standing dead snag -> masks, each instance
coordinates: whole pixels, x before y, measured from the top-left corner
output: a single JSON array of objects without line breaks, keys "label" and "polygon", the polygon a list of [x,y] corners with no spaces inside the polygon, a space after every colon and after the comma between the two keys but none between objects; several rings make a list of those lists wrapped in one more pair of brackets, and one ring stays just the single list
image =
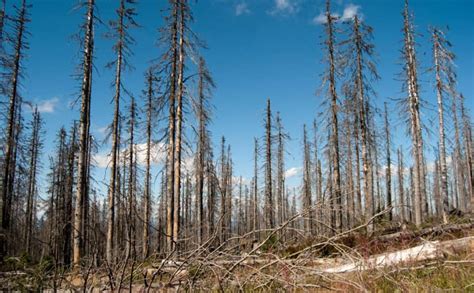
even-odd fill
[{"label": "standing dead snag", "polygon": [[[209,71],[206,66],[204,59],[201,57],[199,60],[198,95],[198,100],[196,104],[196,116],[198,120],[197,141],[195,176],[196,186],[195,185],[196,193],[195,199],[197,208],[196,210],[198,231],[197,232],[198,243],[202,244],[204,240],[204,236],[205,220],[203,200],[204,194],[204,175],[206,167],[206,163],[210,147],[208,126],[210,119],[209,98],[212,90],[215,86]],[[208,175],[207,181],[212,180]],[[209,199],[209,188],[208,190],[208,201]]]},{"label": "standing dead snag", "polygon": [[161,42],[162,42],[169,46],[167,51],[163,56],[164,62],[168,63],[169,76],[168,103],[169,109],[168,142],[166,152],[167,152],[166,165],[167,194],[166,192],[167,201],[166,214],[167,214],[166,223],[167,250],[170,251],[174,248],[173,239],[173,231],[175,200],[175,176],[174,172],[175,150],[176,102],[177,65],[178,63],[178,33],[179,7],[178,0],[170,0],[171,11],[171,15],[166,18],[167,22],[165,26],[161,30],[162,34],[163,34]]},{"label": "standing dead snag", "polygon": [[404,206],[408,203],[405,203],[404,184],[404,170],[403,157],[401,147],[397,150],[398,158],[398,175],[397,173],[398,181],[399,195],[400,215],[400,220],[403,224],[407,219],[406,214],[406,207]]},{"label": "standing dead snag", "polygon": [[307,235],[311,235],[313,232],[313,217],[312,204],[311,179],[311,167],[310,150],[309,143],[307,137],[306,124],[303,127],[303,153],[304,157],[303,162],[303,207],[302,205],[304,211],[308,213],[305,215],[304,224],[304,231]]},{"label": "standing dead snag", "polygon": [[37,185],[37,179],[38,165],[40,150],[42,146],[42,142],[40,136],[42,121],[40,114],[36,106],[33,113],[32,126],[32,132],[30,140],[29,151],[30,161],[29,166],[28,191],[27,195],[26,216],[25,239],[26,252],[31,256],[31,243],[35,216],[34,213],[35,209],[34,204],[36,203]]},{"label": "standing dead snag", "polygon": [[135,215],[134,211],[136,210],[136,168],[135,143],[134,134],[137,116],[136,110],[136,106],[133,96],[130,103],[128,126],[129,136],[128,163],[128,180],[127,184],[128,186],[128,190],[127,200],[128,198],[127,215],[128,226],[127,230],[128,234],[127,239],[127,258],[132,257],[130,258],[135,258]]},{"label": "standing dead snag", "polygon": [[276,117],[277,139],[277,167],[276,190],[276,207],[277,215],[276,217],[277,221],[277,225],[284,222],[285,214],[284,209],[285,211],[285,173],[284,157],[285,147],[285,142],[288,136],[284,131],[281,118],[278,111]]},{"label": "standing dead snag", "polygon": [[145,260],[149,255],[150,238],[149,234],[150,226],[151,204],[151,163],[152,131],[153,117],[155,113],[154,104],[154,76],[152,71],[150,68],[146,74],[146,89],[144,92],[146,99],[146,128],[145,130],[146,134],[145,175],[145,182],[143,196],[143,222],[142,245],[142,256]]},{"label": "standing dead snag", "polygon": [[[14,175],[16,167],[15,158],[16,154],[18,131],[17,125],[20,121],[19,117],[21,109],[21,98],[19,94],[19,89],[22,67],[22,62],[24,58],[24,52],[28,47],[26,38],[27,34],[26,29],[26,24],[30,21],[27,10],[28,6],[25,0],[22,0],[20,8],[17,8],[17,18],[13,19],[14,23],[14,31],[15,37],[11,40],[13,44],[14,50],[12,56],[7,56],[8,60],[8,72],[7,77],[10,83],[7,92],[9,99],[6,127],[5,131],[6,139],[4,151],[3,173],[2,184],[2,209],[0,247],[0,260],[8,253],[8,239],[10,236],[12,205],[13,198]],[[3,8],[2,19],[2,27],[4,19],[4,10]]]},{"label": "standing dead snag", "polygon": [[[366,221],[371,218],[375,211],[375,206],[373,192],[372,163],[370,159],[370,147],[371,143],[370,134],[369,115],[368,111],[371,105],[370,100],[370,96],[373,91],[371,81],[379,79],[376,69],[375,63],[372,59],[374,54],[374,46],[371,42],[373,29],[359,19],[358,15],[355,15],[351,21],[350,26],[350,35],[348,40],[341,43],[347,46],[343,61],[347,62],[347,68],[349,76],[349,81],[345,87],[348,96],[353,98],[354,111],[352,111],[353,119],[355,122],[354,132],[356,149],[355,148],[357,162],[356,169],[359,177],[360,172],[359,157],[360,152],[362,159],[363,189],[365,208],[364,217]],[[366,226],[369,233],[373,232],[373,223]],[[361,200],[357,199],[357,205],[359,212],[361,209]],[[358,180],[357,186],[358,194],[360,198],[360,181]],[[362,147],[359,152],[359,145]]]},{"label": "standing dead snag", "polygon": [[265,225],[268,230],[274,228],[274,213],[272,187],[272,130],[272,119],[270,103],[270,99],[267,99],[267,105],[265,115],[265,204],[264,208],[265,214]]},{"label": "standing dead snag", "polygon": [[421,226],[423,218],[423,198],[425,194],[423,181],[425,177],[424,166],[422,129],[420,113],[420,102],[417,69],[417,63],[415,49],[414,30],[411,17],[408,6],[408,0],[406,0],[403,14],[404,20],[404,47],[403,49],[405,77],[406,86],[408,93],[406,100],[406,105],[408,109],[410,125],[410,131],[412,142],[412,153],[414,165],[413,176],[413,182],[414,192],[413,196],[415,223],[417,227]]},{"label": "standing dead snag", "polygon": [[107,64],[107,68],[115,66],[115,77],[114,84],[115,90],[114,99],[114,116],[112,126],[112,143],[111,158],[110,181],[108,195],[107,228],[106,247],[106,258],[108,263],[111,264],[114,262],[114,248],[113,243],[115,227],[115,201],[117,197],[118,149],[118,126],[120,111],[120,101],[122,97],[122,74],[124,70],[128,65],[127,61],[127,57],[131,55],[130,44],[135,42],[127,31],[132,27],[137,25],[133,19],[135,14],[135,10],[133,6],[136,0],[120,0],[118,9],[116,11],[118,20],[109,22],[112,30],[111,37],[116,39],[113,49],[116,55],[116,60]]},{"label": "standing dead snag", "polygon": [[449,88],[451,84],[450,82],[454,77],[454,73],[452,69],[452,65],[454,56],[448,49],[450,43],[445,38],[443,32],[433,27],[432,32],[433,51],[435,75],[436,81],[436,88],[438,109],[439,131],[439,153],[440,175],[440,193],[439,202],[437,202],[438,211],[442,211],[442,218],[444,223],[448,222],[449,203],[448,182],[448,176],[446,158],[445,136],[444,117],[444,93],[452,93],[452,89]]},{"label": "standing dead snag", "polygon": [[259,147],[258,142],[258,138],[254,138],[254,167],[253,188],[252,213],[252,227],[254,232],[254,240],[257,240],[258,235],[256,233],[257,229],[259,229],[258,212],[258,203],[259,199],[258,196],[258,153]]},{"label": "standing dead snag", "polygon": [[79,146],[78,169],[78,179],[76,193],[76,202],[74,220],[74,228],[73,261],[74,265],[79,265],[83,254],[82,248],[84,239],[84,209],[87,205],[87,189],[89,162],[88,158],[89,152],[90,108],[93,60],[93,53],[94,43],[93,38],[94,18],[95,20],[94,12],[95,0],[87,0],[87,3],[84,3],[87,7],[85,26],[84,46],[82,68],[83,72],[82,76],[81,95],[81,106],[79,126]]},{"label": "standing dead snag", "polygon": [[340,156],[339,145],[338,109],[338,99],[336,87],[336,71],[335,46],[334,23],[336,19],[331,13],[330,6],[330,0],[326,0],[326,20],[324,24],[326,29],[326,39],[325,44],[327,52],[328,71],[326,78],[328,82],[328,97],[330,101],[330,120],[331,128],[330,145],[332,157],[331,157],[333,172],[332,181],[333,189],[333,193],[331,193],[331,205],[332,210],[331,219],[332,219],[331,224],[335,231],[341,231],[342,227],[342,215],[341,204],[342,202],[341,193]]},{"label": "standing dead snag", "polygon": [[386,140],[385,144],[386,150],[386,170],[385,174],[386,180],[386,201],[387,199],[386,207],[389,211],[388,215],[391,222],[393,218],[392,203],[392,180],[391,175],[392,177],[391,166],[392,162],[391,161],[391,145],[389,125],[388,112],[387,108],[387,104],[385,102],[384,106],[385,110],[385,136]]},{"label": "standing dead snag", "polygon": [[469,212],[470,210],[471,214],[474,210],[474,160],[473,158],[474,154],[472,134],[472,125],[471,121],[464,104],[464,97],[461,93],[460,97],[461,115],[463,130],[463,136],[465,151],[466,160],[466,164],[468,192],[468,203],[470,206]]}]

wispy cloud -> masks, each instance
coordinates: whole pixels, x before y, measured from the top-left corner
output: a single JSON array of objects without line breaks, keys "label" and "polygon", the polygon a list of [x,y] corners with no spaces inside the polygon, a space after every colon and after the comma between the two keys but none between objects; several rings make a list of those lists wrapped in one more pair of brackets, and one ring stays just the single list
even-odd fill
[{"label": "wispy cloud", "polygon": [[[337,22],[345,22],[351,20],[357,15],[362,18],[362,14],[360,12],[361,6],[352,4],[347,4],[342,13],[342,17],[338,12],[332,13],[332,17],[336,19]],[[327,21],[327,17],[325,12],[321,12],[321,13],[313,18],[312,22],[317,25],[321,24],[325,24]]]},{"label": "wispy cloud", "polygon": [[235,15],[237,16],[246,15],[244,14],[249,14],[251,12],[246,2],[239,2],[235,7]]},{"label": "wispy cloud", "polygon": [[339,20],[343,22],[345,21],[352,20],[355,16],[359,14],[360,7],[359,5],[349,4],[344,8],[344,10],[342,16]]},{"label": "wispy cloud", "polygon": [[59,98],[55,97],[52,98],[47,100],[40,101],[37,105],[38,109],[38,111],[41,113],[54,113],[56,109],[59,102]]},{"label": "wispy cloud", "polygon": [[301,171],[301,167],[294,167],[287,169],[285,172],[285,178],[291,178],[297,176]]},{"label": "wispy cloud", "polygon": [[[164,162],[166,154],[165,147],[163,143],[156,143],[151,146],[151,161],[152,165],[157,165]],[[102,168],[106,168],[110,166],[111,156],[107,153],[102,152],[97,154],[93,157],[97,167]],[[134,147],[134,151],[137,156],[137,161],[139,165],[145,165],[146,159],[146,143],[136,144]],[[129,149],[125,149],[121,151],[122,155],[127,155]]]},{"label": "wispy cloud", "polygon": [[274,6],[272,10],[271,9],[270,14],[275,15],[289,15],[294,14],[299,10],[299,6],[297,0],[274,0]]}]

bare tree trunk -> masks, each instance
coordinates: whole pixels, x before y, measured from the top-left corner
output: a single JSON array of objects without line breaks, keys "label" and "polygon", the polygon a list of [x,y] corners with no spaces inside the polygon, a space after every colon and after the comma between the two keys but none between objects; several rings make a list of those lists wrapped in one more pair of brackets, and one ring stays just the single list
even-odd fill
[{"label": "bare tree trunk", "polygon": [[258,166],[258,150],[259,148],[258,143],[258,139],[254,137],[254,168],[253,189],[253,198],[252,202],[253,206],[252,211],[253,209],[252,215],[253,225],[254,237],[254,241],[257,240],[258,235],[256,233],[257,229],[259,229],[258,220]]},{"label": "bare tree trunk", "polygon": [[399,148],[397,152],[398,154],[398,180],[399,192],[400,212],[401,222],[404,223],[407,219],[405,211],[406,211],[405,203],[404,186],[404,172],[403,155],[401,149]]},{"label": "bare tree trunk", "polygon": [[265,159],[266,157],[265,166],[265,224],[267,229],[271,229],[274,228],[274,209],[273,205],[272,182],[272,151],[271,147],[272,141],[272,135],[271,130],[272,126],[271,119],[271,112],[270,101],[268,98],[267,102],[266,115],[265,129],[266,133],[265,138]]},{"label": "bare tree trunk", "polygon": [[178,53],[178,62],[177,73],[178,71],[176,102],[177,102],[176,115],[176,129],[175,144],[174,167],[174,192],[175,198],[174,205],[173,228],[173,241],[174,245],[178,245],[177,248],[179,249],[180,239],[179,241],[180,233],[180,218],[181,208],[179,199],[181,188],[181,167],[182,153],[181,155],[182,147],[183,102],[184,90],[184,64],[185,52],[184,47],[185,19],[185,15],[187,8],[187,0],[180,0],[180,8],[178,28],[179,32]]},{"label": "bare tree trunk", "polygon": [[[13,191],[12,187],[14,182],[13,181],[16,165],[14,157],[14,149],[16,148],[15,131],[16,119],[18,116],[17,110],[21,102],[21,98],[18,93],[19,82],[21,67],[21,61],[23,58],[23,51],[25,48],[25,26],[28,21],[26,8],[27,9],[26,1],[22,0],[22,2],[18,17],[16,21],[17,23],[15,28],[16,36],[14,47],[14,57],[11,70],[11,82],[9,102],[7,117],[6,138],[6,144],[4,152],[4,161],[3,180],[2,184],[3,188],[2,193],[2,216],[0,246],[0,260],[8,253],[8,239],[10,236],[12,195]],[[5,17],[2,14],[2,26]]]},{"label": "bare tree trunk", "polygon": [[148,72],[146,77],[147,81],[147,104],[146,102],[147,110],[146,133],[146,158],[145,181],[143,201],[143,217],[142,252],[142,256],[145,260],[149,255],[149,247],[150,243],[149,230],[150,224],[151,204],[150,200],[151,196],[151,174],[150,170],[151,166],[151,147],[152,125],[153,103],[153,74],[150,68]]},{"label": "bare tree trunk", "polygon": [[31,247],[32,231],[34,220],[35,215],[33,213],[34,209],[33,205],[36,201],[36,196],[37,188],[36,184],[37,166],[40,144],[40,135],[41,121],[40,114],[36,106],[33,114],[32,129],[32,133],[30,143],[30,156],[28,185],[27,202],[26,218],[25,237],[26,252],[31,256]]},{"label": "bare tree trunk", "polygon": [[388,112],[387,108],[387,104],[386,103],[384,104],[385,110],[385,126],[386,148],[386,157],[387,163],[385,175],[386,179],[386,198],[387,202],[386,203],[387,209],[390,209],[388,216],[389,216],[389,221],[393,221],[392,200],[392,180],[391,175],[392,177],[391,166],[392,162],[391,161],[391,145],[389,125]]},{"label": "bare tree trunk", "polygon": [[422,130],[420,112],[420,102],[417,77],[417,65],[415,53],[415,45],[413,27],[408,9],[408,0],[406,0],[404,12],[404,34],[405,38],[404,43],[404,53],[406,60],[405,70],[406,69],[408,96],[408,105],[410,116],[410,129],[412,140],[412,150],[413,160],[415,165],[413,175],[414,195],[413,193],[414,201],[415,223],[417,227],[420,227],[423,219],[423,198],[425,195],[423,188],[424,173],[423,160],[423,147]]},{"label": "bare tree trunk", "polygon": [[88,158],[90,115],[91,83],[92,71],[93,37],[94,15],[94,10],[95,0],[88,0],[84,45],[83,76],[81,92],[82,99],[81,106],[81,110],[79,126],[79,148],[78,171],[78,179],[76,193],[76,203],[74,221],[74,230],[73,261],[74,265],[79,265],[82,257],[82,244],[85,231],[83,229],[83,210],[86,205],[87,193],[87,172],[89,163]]},{"label": "bare tree trunk", "polygon": [[313,232],[313,214],[311,210],[312,206],[312,202],[311,197],[312,197],[311,190],[311,179],[310,156],[310,149],[309,144],[307,140],[307,136],[306,125],[303,125],[303,153],[304,155],[303,164],[303,210],[308,213],[304,216],[304,231],[306,235],[311,235]]},{"label": "bare tree trunk", "polygon": [[441,78],[441,66],[439,58],[440,50],[439,36],[437,31],[434,29],[432,36],[433,40],[434,62],[435,63],[436,79],[437,100],[438,106],[439,132],[439,154],[441,193],[441,200],[443,204],[442,215],[443,222],[448,223],[449,202],[448,185],[448,180],[446,158],[445,141],[444,118],[443,88],[443,84]]},{"label": "bare tree trunk", "polygon": [[468,192],[468,196],[470,207],[469,211],[472,213],[474,209],[474,170],[473,151],[472,132],[472,128],[471,124],[470,119],[467,114],[464,104],[464,97],[461,93],[460,97],[461,101],[461,118],[463,122],[463,135],[465,147],[466,164],[467,178]]},{"label": "bare tree trunk", "polygon": [[335,220],[333,228],[337,231],[341,231],[342,227],[341,193],[340,159],[339,146],[338,116],[338,112],[336,84],[336,65],[334,45],[335,41],[333,24],[334,20],[330,10],[330,0],[327,0],[326,5],[326,12],[327,24],[326,22],[327,39],[326,43],[327,45],[329,65],[329,74],[328,78],[329,84],[329,91],[331,102],[331,144],[333,157],[331,158],[333,167],[334,192],[332,195],[332,205],[334,218]]},{"label": "bare tree trunk", "polygon": [[134,154],[135,150],[134,139],[134,133],[136,113],[135,104],[134,98],[132,97],[130,106],[129,129],[129,139],[128,162],[129,166],[128,183],[128,224],[127,251],[127,255],[130,259],[135,257],[135,225],[134,210],[136,209],[135,202],[135,197],[136,193],[135,186],[135,178],[136,174],[134,168]]},{"label": "bare tree trunk", "polygon": [[[173,234],[174,228],[175,202],[175,173],[174,165],[175,159],[175,146],[176,132],[175,128],[176,124],[176,88],[177,74],[178,52],[178,27],[179,7],[178,0],[173,0],[172,4],[173,6],[171,19],[171,43],[170,48],[171,54],[171,59],[169,100],[169,120],[168,135],[167,158],[167,219],[166,224],[167,248],[170,252],[174,247],[174,236]],[[179,194],[177,196],[179,199]]]}]

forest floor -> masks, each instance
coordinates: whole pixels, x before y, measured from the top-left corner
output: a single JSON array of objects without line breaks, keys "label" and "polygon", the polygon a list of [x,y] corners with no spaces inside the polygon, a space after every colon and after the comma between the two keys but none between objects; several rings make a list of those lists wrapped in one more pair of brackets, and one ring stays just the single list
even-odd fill
[{"label": "forest floor", "polygon": [[255,291],[270,292],[281,291],[312,292],[341,291],[345,292],[362,291],[392,292],[397,291],[427,291],[450,290],[458,292],[474,292],[474,222],[472,218],[463,218],[447,225],[428,226],[422,229],[407,228],[401,231],[389,229],[375,233],[369,237],[363,233],[356,231],[327,238],[311,238],[289,245],[272,237],[265,238],[248,253],[240,254],[239,243],[230,250],[212,253],[196,250],[179,259],[150,259],[145,262],[127,262],[115,268],[95,268],[91,265],[80,270],[66,271],[54,270],[50,262],[33,265],[20,265],[21,259],[16,259],[18,265],[14,268],[0,273],[0,290],[39,291],[90,291],[95,292],[110,291],[111,285],[117,290],[138,292],[177,291]]}]

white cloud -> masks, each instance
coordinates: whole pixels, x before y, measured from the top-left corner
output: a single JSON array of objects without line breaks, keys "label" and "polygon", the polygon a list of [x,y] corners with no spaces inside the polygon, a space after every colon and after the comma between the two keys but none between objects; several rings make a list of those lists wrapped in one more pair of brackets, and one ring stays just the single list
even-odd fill
[{"label": "white cloud", "polygon": [[360,5],[348,4],[344,9],[342,16],[339,20],[343,22],[345,21],[352,20],[355,16],[359,14]]},{"label": "white cloud", "polygon": [[56,107],[59,102],[59,98],[55,97],[53,98],[48,100],[44,100],[40,102],[37,104],[38,110],[41,113],[51,113],[55,112]]},{"label": "white cloud", "polygon": [[[338,13],[332,13],[332,17],[336,19],[336,21],[341,22],[343,22],[351,20],[357,15],[361,18],[362,16],[360,12],[361,6],[352,4],[348,4],[344,9],[341,17]],[[313,18],[312,22],[315,24],[325,24],[327,21],[326,13],[325,12],[321,12],[321,13]]]},{"label": "white cloud", "polygon": [[[166,154],[164,145],[162,142],[157,144],[152,144],[151,149],[151,165],[157,165],[165,161]],[[106,168],[110,166],[111,156],[107,153],[101,153],[95,154],[94,160],[98,168]],[[146,143],[136,144],[134,149],[137,156],[137,160],[139,165],[145,165],[146,161]],[[128,153],[128,148],[122,150],[121,155]]]},{"label": "white cloud", "polygon": [[285,178],[291,178],[296,176],[300,173],[301,169],[301,167],[294,167],[287,169],[285,172]]},{"label": "white cloud", "polygon": [[248,7],[247,3],[243,2],[239,3],[235,6],[235,14],[236,16],[240,16],[245,14],[249,14],[251,12],[249,8]]},{"label": "white cloud", "polygon": [[327,18],[325,14],[324,13],[320,13],[320,14],[314,17],[312,21],[315,24],[325,24],[327,20]]},{"label": "white cloud", "polygon": [[297,12],[299,7],[298,8],[297,0],[274,0],[274,7],[270,12],[270,14],[274,15],[279,14],[288,15],[293,14]]}]

